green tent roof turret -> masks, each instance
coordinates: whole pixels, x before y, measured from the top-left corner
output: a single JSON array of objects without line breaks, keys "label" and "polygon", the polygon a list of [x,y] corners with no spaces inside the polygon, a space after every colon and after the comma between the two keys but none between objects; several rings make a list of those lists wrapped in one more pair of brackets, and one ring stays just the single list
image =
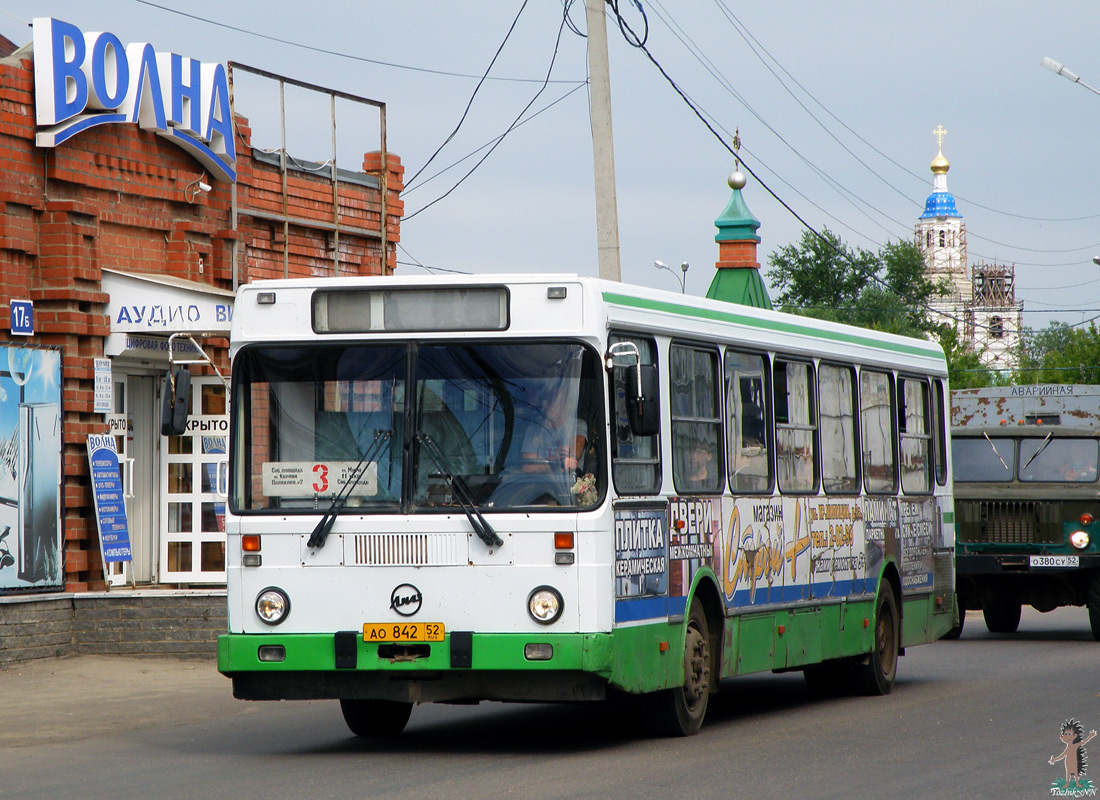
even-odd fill
[{"label": "green tent roof turret", "polygon": [[718,232],[714,239],[719,245],[719,259],[716,265],[716,272],[706,296],[710,298],[760,308],[771,309],[772,305],[757,262],[757,245],[760,241],[757,231],[761,224],[748,209],[741,192],[747,182],[744,174],[737,170],[729,176],[727,183],[733,192],[725,210],[715,222]]}]

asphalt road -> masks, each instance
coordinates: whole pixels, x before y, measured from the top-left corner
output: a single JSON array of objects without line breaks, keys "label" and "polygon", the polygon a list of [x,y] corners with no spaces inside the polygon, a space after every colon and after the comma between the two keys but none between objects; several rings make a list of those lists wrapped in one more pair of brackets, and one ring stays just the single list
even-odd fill
[{"label": "asphalt road", "polygon": [[[234,700],[212,663],[89,657],[27,664],[0,671],[0,798],[285,798],[574,798],[728,798],[777,797],[1027,798],[1051,796],[1052,781],[1064,777],[1062,765],[1047,762],[1064,748],[1058,734],[1065,718],[1079,718],[1087,731],[1100,727],[1100,643],[1093,641],[1083,609],[1064,609],[1043,615],[1026,609],[1019,633],[1009,636],[987,634],[979,614],[971,614],[961,640],[908,649],[891,696],[814,699],[798,674],[756,676],[724,682],[699,736],[678,740],[646,738],[603,706],[424,706],[416,708],[405,734],[384,744],[359,740],[347,733],[335,702],[249,703]],[[1100,784],[1100,754],[1094,760]]]}]

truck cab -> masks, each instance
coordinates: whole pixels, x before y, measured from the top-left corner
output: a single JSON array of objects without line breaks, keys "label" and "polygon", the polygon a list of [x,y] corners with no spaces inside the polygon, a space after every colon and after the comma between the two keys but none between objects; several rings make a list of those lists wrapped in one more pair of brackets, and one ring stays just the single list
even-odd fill
[{"label": "truck cab", "polygon": [[1100,638],[1100,386],[1066,385],[1035,385],[956,390],[952,392],[952,446],[956,524],[956,587],[960,609],[981,610],[989,631],[1010,634],[1017,629],[1024,603],[1043,613],[1062,606],[1088,606],[1093,637]]}]

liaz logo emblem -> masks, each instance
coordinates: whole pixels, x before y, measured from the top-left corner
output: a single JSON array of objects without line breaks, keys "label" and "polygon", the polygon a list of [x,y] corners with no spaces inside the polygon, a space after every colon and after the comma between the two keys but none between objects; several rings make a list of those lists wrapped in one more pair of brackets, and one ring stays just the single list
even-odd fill
[{"label": "liaz logo emblem", "polygon": [[401,584],[392,590],[390,608],[401,616],[410,617],[418,613],[422,604],[422,596],[420,590],[410,584]]}]

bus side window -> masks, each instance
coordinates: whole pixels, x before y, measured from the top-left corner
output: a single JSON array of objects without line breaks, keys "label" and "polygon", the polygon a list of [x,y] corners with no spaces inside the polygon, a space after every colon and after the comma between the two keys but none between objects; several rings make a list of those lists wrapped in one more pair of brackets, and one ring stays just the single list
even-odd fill
[{"label": "bus side window", "polygon": [[669,354],[670,408],[671,419],[673,480],[678,493],[718,493],[724,485],[722,461],[720,406],[718,391],[718,356],[715,351],[682,345],[671,345]]},{"label": "bus side window", "polygon": [[821,423],[822,481],[825,492],[857,492],[859,485],[858,443],[856,434],[855,383],[853,368],[826,364],[821,364],[819,368],[819,402]]},{"label": "bus side window", "polygon": [[732,492],[770,492],[773,484],[767,433],[766,359],[762,355],[749,354],[727,349],[725,359],[727,468],[730,487]]},{"label": "bus side window", "polygon": [[[626,383],[629,373],[626,361],[620,364],[617,359],[610,373],[612,477],[616,490],[623,495],[635,495],[654,494],[661,489],[660,435],[636,436],[631,429],[628,416]],[[628,341],[633,342],[638,348],[641,363],[657,366],[657,351],[655,342],[649,338],[619,335],[611,335],[608,344]]]},{"label": "bus side window", "polygon": [[860,398],[862,433],[864,483],[866,492],[877,493],[895,493],[897,487],[894,439],[895,435],[893,383],[890,374],[863,369],[860,373]]},{"label": "bus side window", "polygon": [[816,416],[814,407],[813,370],[809,363],[776,360],[773,369],[773,387],[775,428],[776,469],[780,491],[784,492],[807,493],[817,489],[816,451]]},{"label": "bus side window", "polygon": [[901,481],[903,491],[907,493],[926,493],[931,491],[931,426],[929,422],[929,397],[928,386],[925,381],[911,378],[899,378],[899,433]]},{"label": "bus side window", "polygon": [[945,401],[945,393],[942,379],[933,379],[934,399],[933,411],[934,439],[934,468],[937,484],[942,486],[947,484],[947,447]]}]

